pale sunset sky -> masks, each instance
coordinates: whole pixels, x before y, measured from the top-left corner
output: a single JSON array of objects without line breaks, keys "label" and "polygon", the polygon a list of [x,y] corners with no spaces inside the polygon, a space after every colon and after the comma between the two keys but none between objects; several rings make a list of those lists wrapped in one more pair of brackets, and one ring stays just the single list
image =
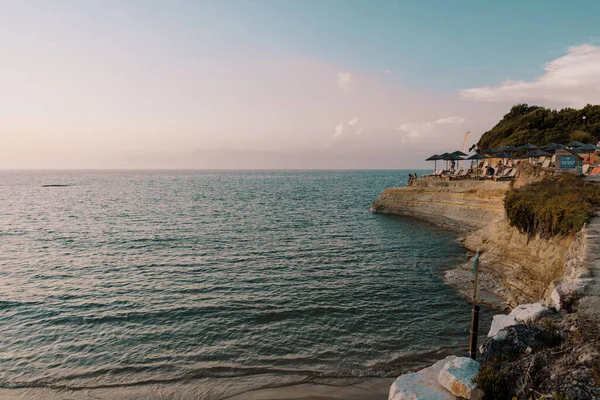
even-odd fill
[{"label": "pale sunset sky", "polygon": [[410,168],[431,167],[423,159],[434,153],[461,149],[465,131],[471,131],[470,145],[500,120],[513,104],[522,102],[558,108],[600,104],[600,1],[475,1],[432,0],[364,1],[347,0],[159,1],[93,0],[65,1],[0,0],[0,169],[77,168]]}]

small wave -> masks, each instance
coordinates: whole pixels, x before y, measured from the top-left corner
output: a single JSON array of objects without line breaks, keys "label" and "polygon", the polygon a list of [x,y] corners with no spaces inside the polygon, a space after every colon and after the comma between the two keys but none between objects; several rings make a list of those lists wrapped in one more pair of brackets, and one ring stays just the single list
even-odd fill
[{"label": "small wave", "polygon": [[[86,373],[71,375],[55,380],[37,380],[20,382],[16,381],[0,382],[0,388],[7,389],[38,388],[44,388],[56,390],[69,390],[73,391],[130,387],[161,384],[187,383],[207,379],[229,379],[264,375],[281,376],[297,376],[298,380],[290,384],[288,379],[285,385],[290,386],[309,383],[322,385],[327,384],[340,380],[349,380],[390,377],[397,375],[401,372],[397,370],[382,372],[376,368],[362,369],[353,369],[333,371],[324,371],[273,369],[269,368],[251,367],[242,368],[238,367],[216,367],[200,369],[181,375],[168,378],[152,378],[126,382],[111,382],[96,384],[84,384],[70,383],[70,381],[84,380],[88,379],[97,383],[99,378],[107,375],[116,376],[126,373],[155,372],[159,367],[128,367],[96,370]],[[279,385],[274,386],[264,386],[260,388],[282,387]]]},{"label": "small wave", "polygon": [[19,307],[24,306],[33,306],[41,304],[43,303],[38,302],[29,302],[9,301],[0,301],[0,310],[5,310]]}]

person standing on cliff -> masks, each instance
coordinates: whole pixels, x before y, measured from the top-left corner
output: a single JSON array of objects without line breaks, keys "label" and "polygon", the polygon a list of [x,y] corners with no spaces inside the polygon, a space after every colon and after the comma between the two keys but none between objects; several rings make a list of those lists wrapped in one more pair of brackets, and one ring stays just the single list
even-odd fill
[{"label": "person standing on cliff", "polygon": [[408,176],[408,184],[409,186],[413,184],[412,183],[413,178],[412,174],[409,173]]}]

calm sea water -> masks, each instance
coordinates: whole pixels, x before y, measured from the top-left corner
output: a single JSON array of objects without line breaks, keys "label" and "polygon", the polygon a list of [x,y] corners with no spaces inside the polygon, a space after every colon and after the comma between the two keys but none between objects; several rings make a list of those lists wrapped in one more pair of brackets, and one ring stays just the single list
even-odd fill
[{"label": "calm sea water", "polygon": [[[130,171],[27,172],[0,171],[0,388],[40,387],[71,388],[123,387],[148,383],[196,382],[207,387],[224,378],[269,376],[269,386],[279,379],[287,384],[310,377],[393,376],[405,369],[452,353],[467,351],[470,308],[468,301],[442,282],[442,271],[467,259],[453,232],[416,220],[371,214],[368,207],[383,188],[405,184],[408,171],[304,171],[300,172]],[[251,388],[261,387],[261,379],[252,379]],[[72,185],[67,187],[42,187],[51,184]],[[484,313],[484,326],[491,315]]]}]

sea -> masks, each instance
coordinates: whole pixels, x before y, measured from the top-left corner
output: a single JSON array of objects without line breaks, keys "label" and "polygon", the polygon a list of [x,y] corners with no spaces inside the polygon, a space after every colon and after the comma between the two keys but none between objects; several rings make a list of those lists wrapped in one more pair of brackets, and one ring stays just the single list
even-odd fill
[{"label": "sea", "polygon": [[[106,171],[0,171],[0,389],[8,393],[22,389],[51,390],[63,393],[111,389],[115,399],[132,387],[144,386],[158,392],[185,386],[191,398],[218,400],[262,388],[302,384],[351,385],[360,380],[396,376],[452,354],[467,354],[472,304],[442,279],[445,270],[467,262],[469,256],[456,240],[459,233],[414,219],[369,213],[371,204],[384,188],[406,185],[408,173],[421,171]],[[483,307],[481,326],[488,327],[494,311]]]}]

